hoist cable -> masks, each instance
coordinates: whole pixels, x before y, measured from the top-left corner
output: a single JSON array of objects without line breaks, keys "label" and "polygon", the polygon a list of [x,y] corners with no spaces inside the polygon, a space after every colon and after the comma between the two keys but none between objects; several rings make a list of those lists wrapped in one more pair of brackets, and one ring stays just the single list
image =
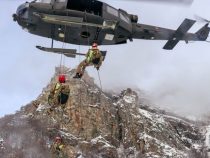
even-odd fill
[{"label": "hoist cable", "polygon": [[[64,67],[65,61],[65,57],[61,52],[60,63],[60,74],[64,73]],[[64,35],[63,39],[62,43],[63,41],[62,45],[62,49],[64,49],[66,45],[65,41],[66,35],[67,26],[65,24],[64,28],[64,32],[62,33],[64,33],[63,37]],[[68,16],[68,13],[67,14]]]},{"label": "hoist cable", "polygon": [[97,70],[98,74],[99,81],[100,85],[101,91],[103,91],[102,86],[102,84],[100,76],[99,70]]}]

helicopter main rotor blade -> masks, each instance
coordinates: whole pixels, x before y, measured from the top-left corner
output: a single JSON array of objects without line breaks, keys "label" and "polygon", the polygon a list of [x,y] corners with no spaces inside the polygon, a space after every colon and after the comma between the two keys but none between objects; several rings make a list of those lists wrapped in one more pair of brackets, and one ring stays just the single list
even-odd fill
[{"label": "helicopter main rotor blade", "polygon": [[[145,2],[154,3],[158,3],[173,4],[184,5],[188,6],[192,4],[194,0],[116,0],[114,1],[118,1],[133,2]],[[114,0],[112,0],[99,0],[105,2],[110,2]]]}]

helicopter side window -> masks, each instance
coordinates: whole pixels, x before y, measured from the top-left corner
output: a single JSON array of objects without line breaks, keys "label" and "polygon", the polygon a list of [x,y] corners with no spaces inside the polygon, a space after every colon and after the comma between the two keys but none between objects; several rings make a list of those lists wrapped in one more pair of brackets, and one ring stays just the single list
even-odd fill
[{"label": "helicopter side window", "polygon": [[66,2],[66,0],[56,0],[56,2]]},{"label": "helicopter side window", "polygon": [[130,23],[130,18],[127,16],[121,13],[120,14],[120,18],[127,23]]},{"label": "helicopter side window", "polygon": [[109,6],[107,6],[107,11],[108,13],[113,15],[117,17],[118,17],[118,10],[115,9]]},{"label": "helicopter side window", "polygon": [[36,2],[41,3],[51,3],[51,0],[36,0]]}]

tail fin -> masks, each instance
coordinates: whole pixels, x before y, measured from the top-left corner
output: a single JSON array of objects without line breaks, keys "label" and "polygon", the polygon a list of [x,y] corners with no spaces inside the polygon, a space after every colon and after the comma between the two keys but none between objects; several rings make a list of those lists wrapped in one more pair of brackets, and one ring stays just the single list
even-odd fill
[{"label": "tail fin", "polygon": [[192,27],[195,22],[194,20],[189,19],[185,19],[179,27],[169,39],[168,41],[163,48],[164,49],[168,50],[172,50],[177,44],[185,35],[190,28]]},{"label": "tail fin", "polygon": [[208,37],[210,30],[210,28],[207,26],[210,24],[207,24],[204,26],[194,34],[198,35],[197,36],[199,40],[201,40],[205,41]]}]

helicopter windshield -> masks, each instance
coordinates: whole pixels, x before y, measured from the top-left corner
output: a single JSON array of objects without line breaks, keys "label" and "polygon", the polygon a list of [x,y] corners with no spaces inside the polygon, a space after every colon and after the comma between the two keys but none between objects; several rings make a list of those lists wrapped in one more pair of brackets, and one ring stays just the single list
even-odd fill
[{"label": "helicopter windshield", "polygon": [[16,14],[21,17],[27,19],[28,17],[28,13],[27,15],[28,10],[27,12],[29,5],[29,3],[25,3],[21,5],[17,8]]},{"label": "helicopter windshield", "polygon": [[51,3],[51,0],[36,0],[36,2],[41,3]]}]

